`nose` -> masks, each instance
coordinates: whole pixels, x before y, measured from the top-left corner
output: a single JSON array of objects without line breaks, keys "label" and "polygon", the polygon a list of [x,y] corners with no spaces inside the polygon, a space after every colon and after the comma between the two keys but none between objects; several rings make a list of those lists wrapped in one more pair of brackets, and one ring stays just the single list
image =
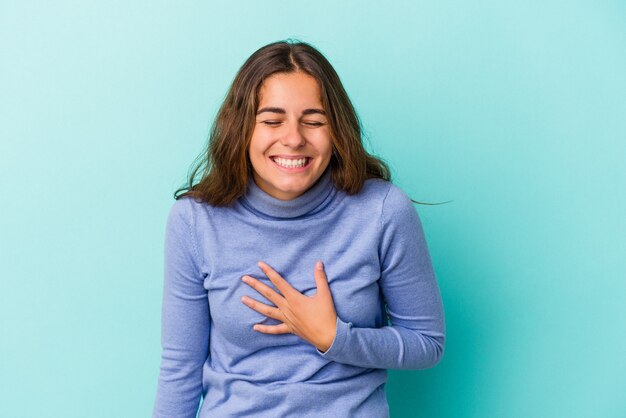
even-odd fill
[{"label": "nose", "polygon": [[280,142],[284,145],[293,148],[298,148],[305,145],[306,139],[300,130],[299,122],[295,121],[296,122],[288,122],[283,136]]}]

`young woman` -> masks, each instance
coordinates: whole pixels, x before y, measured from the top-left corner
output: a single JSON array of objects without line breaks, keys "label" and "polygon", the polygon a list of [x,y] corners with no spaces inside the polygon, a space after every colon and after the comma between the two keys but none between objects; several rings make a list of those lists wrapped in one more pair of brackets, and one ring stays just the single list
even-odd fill
[{"label": "young woman", "polygon": [[[193,170],[187,186],[179,190],[167,219],[162,317],[162,358],[153,418],[195,417],[202,396],[199,417],[387,417],[389,413],[385,392],[387,369],[425,369],[438,364],[444,352],[445,326],[443,306],[420,220],[410,199],[392,183],[385,163],[364,151],[359,120],[339,78],[327,59],[309,44],[289,41],[267,44],[249,57],[237,74],[213,125],[207,153]],[[203,174],[198,184],[193,181],[200,170]]]}]

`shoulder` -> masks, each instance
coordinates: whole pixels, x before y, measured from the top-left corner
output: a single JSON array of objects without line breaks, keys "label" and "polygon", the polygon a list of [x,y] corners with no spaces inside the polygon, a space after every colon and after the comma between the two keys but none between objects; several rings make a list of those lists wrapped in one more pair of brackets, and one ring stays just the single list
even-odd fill
[{"label": "shoulder", "polygon": [[184,196],[174,201],[174,202],[170,207],[168,217],[168,223],[176,223],[178,224],[183,223],[189,226],[194,224],[195,215],[205,203],[198,201],[192,197],[188,196]]},{"label": "shoulder", "polygon": [[384,212],[392,212],[400,210],[415,210],[411,200],[408,196],[402,189],[391,182],[378,178],[365,180],[363,190],[359,193],[369,200],[374,200],[380,202],[381,207]]},{"label": "shoulder", "polygon": [[391,182],[380,179],[375,179],[369,186],[374,194],[380,199],[380,218],[383,228],[393,225],[400,227],[412,224],[421,224],[420,218],[413,202],[407,194],[399,187]]},{"label": "shoulder", "polygon": [[384,201],[387,194],[392,186],[395,187],[392,183],[386,180],[378,178],[370,178],[365,181],[362,188],[357,195],[361,198],[371,201],[378,201],[381,203]]},{"label": "shoulder", "polygon": [[410,198],[402,189],[391,182],[383,179],[376,178],[366,180],[362,189],[356,196],[356,200],[364,211],[379,218],[383,226],[396,223],[419,222],[419,218],[414,205]]},{"label": "shoulder", "polygon": [[190,211],[190,198],[186,197],[181,197],[174,201],[171,205],[169,211],[169,217],[174,218],[183,219],[188,218]]},{"label": "shoulder", "polygon": [[389,213],[406,211],[415,212],[415,208],[409,196],[400,188],[394,184],[390,184],[386,195],[383,204],[383,211]]}]

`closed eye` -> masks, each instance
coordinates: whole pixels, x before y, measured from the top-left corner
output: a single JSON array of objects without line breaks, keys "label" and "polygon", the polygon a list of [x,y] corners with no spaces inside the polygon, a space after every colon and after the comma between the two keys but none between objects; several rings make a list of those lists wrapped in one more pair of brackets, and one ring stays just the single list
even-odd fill
[{"label": "closed eye", "polygon": [[[319,122],[304,122],[304,124],[310,127],[319,127],[325,125],[325,123]],[[277,126],[281,124],[283,122],[279,121],[262,121],[261,123],[265,124],[269,126]]]}]

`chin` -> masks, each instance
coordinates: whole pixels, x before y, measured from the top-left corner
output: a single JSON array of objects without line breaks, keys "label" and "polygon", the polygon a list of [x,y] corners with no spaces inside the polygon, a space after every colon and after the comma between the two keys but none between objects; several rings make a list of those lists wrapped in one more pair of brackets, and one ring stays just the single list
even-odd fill
[{"label": "chin", "polygon": [[283,193],[295,194],[299,194],[303,193],[311,187],[312,183],[308,182],[286,182],[275,188]]}]

